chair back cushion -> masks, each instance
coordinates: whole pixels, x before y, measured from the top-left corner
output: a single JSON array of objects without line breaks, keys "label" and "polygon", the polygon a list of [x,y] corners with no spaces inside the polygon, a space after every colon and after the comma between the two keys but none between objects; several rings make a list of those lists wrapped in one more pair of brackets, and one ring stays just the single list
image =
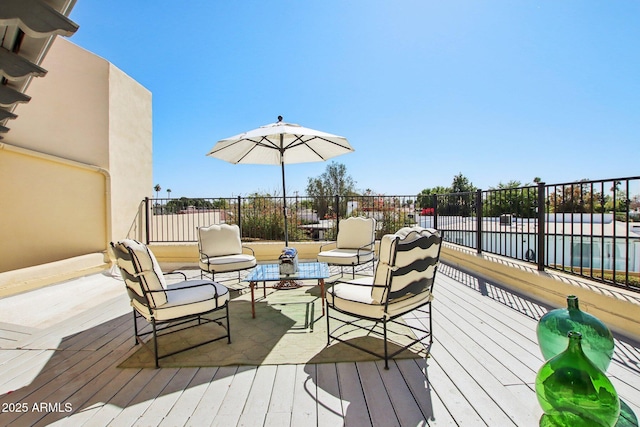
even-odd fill
[{"label": "chair back cushion", "polygon": [[379,262],[374,273],[374,284],[381,286],[372,288],[372,298],[380,304],[394,299],[411,297],[424,292],[431,292],[439,259],[441,243],[441,235],[437,230],[418,227],[406,227],[391,235],[386,235],[382,237],[380,244]]},{"label": "chair back cushion", "polygon": [[373,243],[375,239],[375,226],[376,222],[374,218],[356,217],[351,217],[349,218],[340,220],[338,233],[336,247],[340,249],[356,249],[368,245],[366,249],[373,250]]},{"label": "chair back cushion", "polygon": [[238,225],[220,224],[216,224],[206,227],[202,227],[198,228],[198,239],[201,258],[205,253],[207,257],[214,257],[221,256],[242,254],[242,246],[239,229]]},{"label": "chair back cushion", "polygon": [[127,287],[134,291],[136,294],[147,299],[149,305],[153,308],[166,304],[167,300],[166,291],[167,285],[159,265],[153,253],[143,244],[131,239],[125,239],[114,245],[114,253],[116,256],[116,261],[121,271]]}]

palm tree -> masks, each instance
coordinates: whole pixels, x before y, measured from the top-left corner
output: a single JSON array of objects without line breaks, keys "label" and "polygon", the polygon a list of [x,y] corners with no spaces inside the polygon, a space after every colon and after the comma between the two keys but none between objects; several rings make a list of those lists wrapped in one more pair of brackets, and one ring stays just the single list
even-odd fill
[{"label": "palm tree", "polygon": [[165,190],[167,191],[167,198],[171,199],[170,198],[170,194],[172,190],[170,189]]},{"label": "palm tree", "polygon": [[158,213],[157,211],[159,207],[159,200],[158,202],[159,196],[159,192],[161,191],[161,187],[158,183],[154,187],[155,192],[156,190],[156,199],[155,204],[156,210],[156,214]]}]

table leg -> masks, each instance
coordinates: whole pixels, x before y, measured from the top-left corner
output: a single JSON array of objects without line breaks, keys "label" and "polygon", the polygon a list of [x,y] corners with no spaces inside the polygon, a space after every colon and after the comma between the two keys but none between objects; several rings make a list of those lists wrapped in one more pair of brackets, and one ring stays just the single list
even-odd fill
[{"label": "table leg", "polygon": [[322,311],[322,314],[324,317],[325,313],[325,284],[324,279],[320,278],[322,279],[318,279],[321,290]]},{"label": "table leg", "polygon": [[254,289],[256,285],[257,282],[253,281],[252,281],[250,283],[251,296],[252,314],[252,318],[255,318],[255,314],[254,295]]}]

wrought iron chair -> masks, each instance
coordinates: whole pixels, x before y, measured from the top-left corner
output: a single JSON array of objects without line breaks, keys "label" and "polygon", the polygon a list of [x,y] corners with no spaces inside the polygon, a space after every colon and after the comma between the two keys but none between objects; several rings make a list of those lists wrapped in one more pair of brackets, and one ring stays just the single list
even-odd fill
[{"label": "wrought iron chair", "polygon": [[254,251],[250,248],[242,245],[239,227],[234,224],[216,224],[205,227],[198,227],[198,234],[199,258],[199,266],[201,270],[201,279],[206,275],[210,275],[211,279],[215,280],[215,273],[231,272],[238,271],[238,280],[240,280],[240,271],[255,267],[256,261]]},{"label": "wrought iron chair", "polygon": [[[155,256],[145,245],[134,240],[127,239],[111,245],[116,262],[122,274],[133,309],[135,343],[145,345],[143,338],[148,335],[153,335],[153,352],[157,369],[160,359],[225,338],[231,343],[228,306],[229,300],[229,290],[223,285],[207,280],[186,280],[186,276],[181,273],[184,280],[178,283],[167,284]],[[161,355],[158,352],[158,337],[164,335],[197,326],[214,321],[225,329],[225,333],[197,344]],[[151,331],[141,332],[138,327],[138,321],[141,317],[151,324]]]},{"label": "wrought iron chair", "polygon": [[[341,267],[341,278],[343,275],[343,267],[348,266],[352,266],[352,277],[355,278],[355,267],[370,262],[372,263],[372,268],[375,258],[375,238],[376,220],[373,218],[357,217],[352,217],[340,220],[339,224],[338,233],[336,241],[321,246],[317,258],[318,262],[322,262],[332,265],[336,265]],[[333,249],[328,249],[333,245]]]},{"label": "wrought iron chair", "polygon": [[[331,345],[332,339],[340,341],[385,360],[385,369],[388,369],[388,361],[404,350],[421,341],[429,351],[432,341],[431,303],[433,299],[433,288],[439,257],[442,238],[438,230],[418,227],[404,227],[394,234],[385,235],[381,240],[379,259],[373,277],[365,277],[349,281],[337,281],[326,293],[327,315],[327,345]],[[429,323],[428,330],[411,325],[411,329],[420,335],[409,344],[402,345],[400,349],[389,355],[388,348],[388,325],[393,324],[403,324],[396,319],[416,309],[428,315]],[[384,339],[384,354],[380,354],[356,344],[350,340],[341,337],[356,328],[363,329]],[[336,328],[331,331],[330,320],[341,322]],[[348,315],[339,317],[332,315],[331,310]]]}]

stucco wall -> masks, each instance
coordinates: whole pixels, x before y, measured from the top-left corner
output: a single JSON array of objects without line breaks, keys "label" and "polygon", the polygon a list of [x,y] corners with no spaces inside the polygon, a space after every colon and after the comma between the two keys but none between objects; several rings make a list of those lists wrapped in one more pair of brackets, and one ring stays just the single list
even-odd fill
[{"label": "stucco wall", "polygon": [[[11,130],[0,143],[0,199],[2,203],[2,220],[0,224],[0,236],[4,244],[0,246],[0,273],[30,267],[92,253],[105,252],[109,241],[119,239],[127,235],[137,217],[141,199],[152,194],[152,126],[151,93],[112,64],[64,39],[57,37],[42,64],[48,75],[33,80],[26,93],[33,97],[31,101],[16,108],[17,119],[11,122]],[[0,274],[0,287],[4,284]]]},{"label": "stucco wall", "polygon": [[42,159],[0,148],[0,199],[2,203],[2,220],[0,224],[0,233],[3,243],[0,247],[0,272],[26,267],[103,250],[106,237],[106,216],[105,201],[106,180],[104,175],[97,171],[84,169],[52,160]]},{"label": "stucco wall", "polygon": [[152,167],[152,95],[149,91],[116,67],[109,63],[109,106],[109,162],[108,166],[111,177],[111,205],[110,209],[112,223],[110,241],[117,241],[130,235],[130,231],[139,221],[140,204],[144,197],[152,195],[153,184]]},{"label": "stucco wall", "polygon": [[18,105],[15,112],[19,117],[10,124],[11,130],[5,136],[5,142],[40,152],[104,168],[108,168],[109,132],[109,81],[110,63],[62,38],[56,38],[41,65],[48,71],[44,77],[34,78],[25,93],[32,97],[30,103]]}]

